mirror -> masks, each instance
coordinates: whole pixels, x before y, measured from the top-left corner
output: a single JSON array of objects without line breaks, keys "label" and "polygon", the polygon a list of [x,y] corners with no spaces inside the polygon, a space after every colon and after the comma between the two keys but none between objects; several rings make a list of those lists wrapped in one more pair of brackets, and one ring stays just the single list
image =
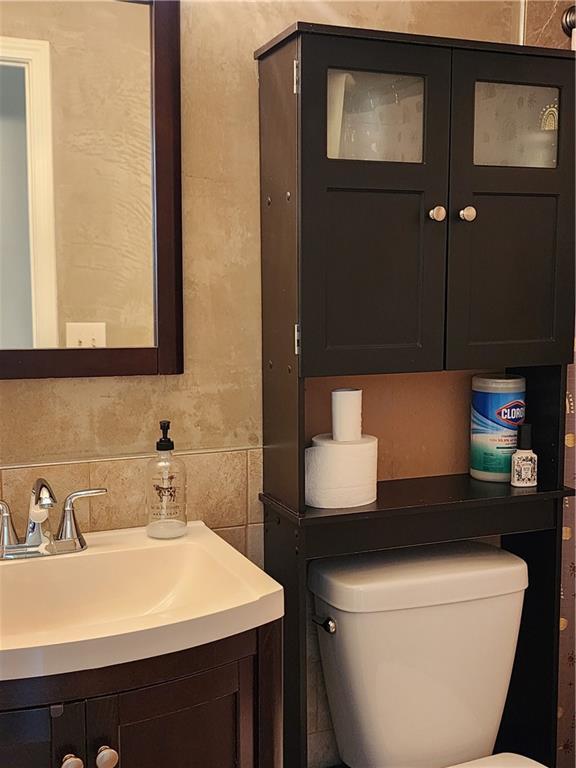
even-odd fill
[{"label": "mirror", "polygon": [[18,0],[3,4],[0,16],[0,321],[0,378],[135,373],[174,373],[182,371],[181,288],[179,4],[170,0],[147,2],[124,0],[38,0]]}]

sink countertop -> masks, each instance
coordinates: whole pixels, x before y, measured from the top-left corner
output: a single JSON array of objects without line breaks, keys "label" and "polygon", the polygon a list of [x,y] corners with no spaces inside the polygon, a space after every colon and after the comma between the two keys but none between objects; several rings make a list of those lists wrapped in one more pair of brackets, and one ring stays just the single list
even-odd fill
[{"label": "sink countertop", "polygon": [[278,619],[283,615],[283,591],[281,586],[202,523],[198,521],[188,524],[187,534],[179,539],[162,540],[148,538],[143,527],[86,534],[87,549],[83,552],[33,559],[0,562],[0,680],[19,679],[103,667],[187,649],[237,634]]}]

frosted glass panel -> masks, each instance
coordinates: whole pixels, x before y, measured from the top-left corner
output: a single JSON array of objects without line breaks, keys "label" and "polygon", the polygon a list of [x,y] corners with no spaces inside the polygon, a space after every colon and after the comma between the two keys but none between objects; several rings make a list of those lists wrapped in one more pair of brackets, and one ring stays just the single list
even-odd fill
[{"label": "frosted glass panel", "polygon": [[422,77],[395,74],[329,69],[328,73],[327,104],[327,157],[335,159],[347,159],[415,163],[421,163],[423,155],[423,126],[424,82]]},{"label": "frosted glass panel", "polygon": [[477,82],[475,89],[474,165],[552,168],[557,165],[558,115],[558,88],[551,87],[485,82]]}]

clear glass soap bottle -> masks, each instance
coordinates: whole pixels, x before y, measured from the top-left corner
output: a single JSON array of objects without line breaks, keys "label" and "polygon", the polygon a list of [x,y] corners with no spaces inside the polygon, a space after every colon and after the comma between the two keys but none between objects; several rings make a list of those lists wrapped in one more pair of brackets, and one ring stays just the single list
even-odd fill
[{"label": "clear glass soap bottle", "polygon": [[148,518],[147,533],[151,538],[174,538],[184,535],[187,530],[186,505],[186,469],[182,460],[173,455],[174,443],[168,436],[170,421],[162,420],[159,424],[163,435],[156,444],[157,456],[148,462],[146,481],[147,485],[146,494]]}]

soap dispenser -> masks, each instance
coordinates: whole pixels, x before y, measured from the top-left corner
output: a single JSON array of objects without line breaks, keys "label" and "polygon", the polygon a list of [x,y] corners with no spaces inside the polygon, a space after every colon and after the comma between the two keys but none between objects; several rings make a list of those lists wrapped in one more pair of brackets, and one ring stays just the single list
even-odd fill
[{"label": "soap dispenser", "polygon": [[147,532],[150,537],[167,539],[174,538],[184,535],[187,531],[186,504],[186,469],[183,461],[173,455],[174,443],[168,435],[170,428],[170,421],[163,420],[159,424],[163,435],[156,443],[157,456],[149,461],[147,467],[147,487],[146,491],[148,518]]}]

